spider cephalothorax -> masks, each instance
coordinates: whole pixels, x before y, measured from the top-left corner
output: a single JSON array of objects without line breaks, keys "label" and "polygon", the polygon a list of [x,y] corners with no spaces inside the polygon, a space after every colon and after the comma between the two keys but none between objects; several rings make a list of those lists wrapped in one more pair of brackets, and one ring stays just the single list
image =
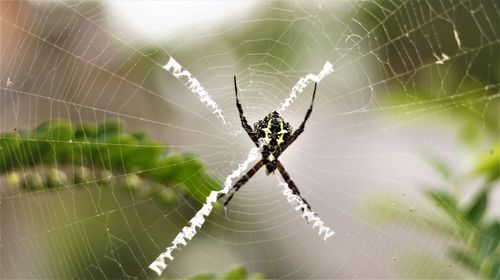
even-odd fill
[{"label": "spider cephalothorax", "polygon": [[[316,90],[317,83],[315,83],[311,104],[307,112],[303,121],[297,130],[293,132],[289,123],[285,122],[278,112],[275,111],[269,114],[263,119],[255,123],[253,129],[248,123],[243,113],[243,110],[238,98],[238,93],[236,81],[236,77],[234,77],[234,83],[236,98],[236,102],[242,126],[254,144],[258,147],[260,146],[259,139],[263,139],[264,143],[261,148],[262,159],[258,162],[244,175],[235,183],[229,191],[228,196],[224,204],[225,210],[227,205],[235,194],[259,169],[265,165],[267,174],[273,173],[277,169],[293,193],[301,198],[310,210],[310,207],[306,200],[302,198],[299,191],[282,164],[279,160],[279,156],[293,143],[304,130],[306,123],[312,111]],[[225,195],[222,193],[219,198]]]},{"label": "spider cephalothorax", "polygon": [[292,134],[292,129],[289,123],[284,121],[278,112],[274,111],[266,116],[263,120],[260,120],[254,124],[254,130],[259,139],[264,139],[265,143],[262,148],[262,160],[266,168],[266,173],[269,174],[274,172],[277,167],[277,160],[282,151],[282,147],[286,145]]}]

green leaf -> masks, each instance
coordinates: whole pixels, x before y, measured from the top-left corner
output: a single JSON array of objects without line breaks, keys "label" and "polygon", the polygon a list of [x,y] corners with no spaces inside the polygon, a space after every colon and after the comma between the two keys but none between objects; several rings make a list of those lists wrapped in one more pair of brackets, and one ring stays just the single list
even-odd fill
[{"label": "green leaf", "polygon": [[481,236],[479,248],[479,252],[481,255],[486,257],[490,255],[495,252],[498,248],[499,243],[500,239],[500,223],[499,221],[495,221],[490,224],[490,225],[486,227],[485,231]]},{"label": "green leaf", "polygon": [[473,254],[469,252],[462,249],[451,249],[448,251],[448,255],[454,260],[459,263],[463,266],[473,271],[478,271],[479,269],[479,263],[478,265],[476,261],[472,256]]},{"label": "green leaf", "polygon": [[489,272],[487,276],[490,279],[500,279],[500,260],[497,258],[492,264]]},{"label": "green leaf", "polygon": [[114,137],[120,135],[122,128],[120,123],[116,121],[109,121],[98,125],[96,132],[96,138],[102,139],[106,139]]},{"label": "green leaf", "polygon": [[66,142],[73,139],[74,132],[70,123],[65,121],[58,121],[56,122],[51,122],[44,133],[38,133],[38,134],[41,139],[45,138],[47,140],[55,142],[59,141]]},{"label": "green leaf", "polygon": [[445,161],[440,158],[436,156],[428,156],[427,158],[426,156],[426,161],[428,161],[436,171],[440,174],[442,178],[447,180],[450,178],[451,174],[450,168],[448,166],[445,162]]},{"label": "green leaf", "polygon": [[218,278],[213,274],[209,273],[203,273],[201,274],[200,274],[193,276],[187,279],[192,280],[214,280]]},{"label": "green leaf", "polygon": [[474,201],[470,207],[466,212],[465,216],[467,220],[471,223],[476,224],[478,224],[481,219],[483,216],[487,208],[488,200],[488,192],[485,190],[480,192],[480,194],[476,197]]},{"label": "green leaf", "polygon": [[248,279],[253,280],[265,280],[265,278],[263,274],[261,273],[253,273],[255,274],[251,274],[248,278]]},{"label": "green leaf", "polygon": [[247,279],[248,275],[247,269],[243,266],[239,265],[229,269],[225,274],[223,278],[225,280],[230,280]]},{"label": "green leaf", "polygon": [[[163,148],[160,146],[154,146],[154,144],[150,142],[143,143],[145,146],[141,146],[136,142],[134,147],[129,148],[129,152],[127,154],[125,162],[126,162],[126,170],[132,170],[138,167],[149,169],[156,167],[156,162],[150,159],[156,159],[160,158],[163,153]],[[148,147],[147,145],[152,145]]]},{"label": "green leaf", "polygon": [[500,279],[498,278],[499,274],[500,266],[500,262],[498,259],[490,258],[484,258],[482,262],[479,271],[482,276],[489,279]]},{"label": "green leaf", "polygon": [[478,174],[486,176],[490,182],[497,180],[500,176],[500,141],[493,146],[491,150],[485,153],[479,157],[477,167],[476,165],[475,172]]},{"label": "green leaf", "polygon": [[447,213],[449,217],[455,220],[460,216],[460,213],[457,206],[457,203],[454,197],[443,191],[439,191],[431,190],[430,191],[426,191],[425,193],[439,208],[443,209],[445,213]]},{"label": "green leaf", "polygon": [[11,132],[0,135],[0,174],[6,172],[19,165],[20,160],[19,155],[19,147],[20,143],[18,134]]},{"label": "green leaf", "polygon": [[42,158],[45,159],[45,163],[51,164],[54,159],[54,155],[51,149],[50,144],[46,141],[37,141],[35,137],[31,140],[28,136],[25,140],[23,136],[20,142],[18,151],[15,151],[19,154],[13,156],[19,159],[19,163],[13,167],[18,168],[25,166],[33,166],[40,163],[42,160]]},{"label": "green leaf", "polygon": [[249,276],[247,270],[244,266],[240,265],[236,265],[236,266],[231,267],[225,272],[223,276],[216,276],[215,274],[207,273],[198,274],[198,275],[189,278],[187,279],[194,280],[194,279],[201,280],[215,279],[234,280],[246,279],[259,280],[263,280],[265,279],[263,275],[259,273],[255,273]]},{"label": "green leaf", "polygon": [[[31,151],[39,154],[41,162],[47,164],[53,164],[56,160],[60,163],[71,163],[73,159],[72,149],[74,137],[74,131],[70,123],[65,121],[55,121],[40,125],[28,138],[24,138],[24,141],[28,141],[33,147],[37,147]],[[37,164],[38,162],[33,163]]]},{"label": "green leaf", "polygon": [[82,124],[82,125],[75,128],[75,139],[79,140],[83,140],[89,138],[96,138],[97,132],[97,127],[94,125],[86,124]]}]

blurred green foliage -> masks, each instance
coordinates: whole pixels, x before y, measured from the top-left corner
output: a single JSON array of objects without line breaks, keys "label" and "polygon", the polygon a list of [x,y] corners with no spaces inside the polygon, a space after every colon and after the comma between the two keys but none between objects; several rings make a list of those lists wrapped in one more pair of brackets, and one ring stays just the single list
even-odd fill
[{"label": "blurred green foliage", "polygon": [[217,279],[230,280],[261,280],[265,279],[263,275],[258,273],[249,275],[246,268],[238,265],[228,269],[223,275],[218,275],[207,273],[200,274],[193,276],[187,279],[194,280],[213,280]]},{"label": "blurred green foliage", "polygon": [[[375,198],[364,210],[374,222],[408,224],[408,220],[419,229],[426,229],[437,236],[443,236],[454,244],[446,253],[448,257],[470,272],[471,277],[479,277],[489,279],[500,279],[500,216],[490,212],[492,201],[491,192],[500,185],[500,119],[499,115],[500,101],[498,90],[500,86],[500,45],[491,38],[497,38],[490,26],[499,26],[500,22],[497,14],[495,1],[470,1],[466,4],[450,0],[440,1],[428,1],[379,0],[363,2],[363,9],[359,9],[359,17],[363,27],[371,33],[359,43],[367,53],[373,53],[379,62],[378,79],[386,81],[386,89],[380,100],[386,105],[386,112],[414,120],[426,117],[434,121],[438,118],[446,119],[447,123],[458,125],[457,139],[474,159],[474,165],[465,172],[455,172],[446,161],[433,154],[425,159],[441,179],[440,185],[424,186],[425,201],[435,207],[425,207],[417,214],[414,206],[407,205],[401,198],[383,196]],[[404,272],[415,271],[414,277],[435,277],[444,270],[437,265],[432,272],[412,269],[425,266],[429,259],[442,259],[441,256],[435,258],[417,250],[405,265]],[[480,16],[470,11],[480,10],[485,13]],[[437,63],[444,53],[447,58],[444,62]],[[450,15],[449,20],[435,15]],[[472,199],[465,194],[474,193]]]},{"label": "blurred green foliage", "polygon": [[[425,195],[429,201],[434,205],[433,212],[429,212],[419,216],[409,212],[411,216],[403,215],[398,209],[411,208],[398,198],[384,199],[385,200],[375,199],[376,203],[369,205],[366,209],[366,214],[377,221],[385,223],[390,222],[407,223],[409,219],[414,219],[411,225],[418,225],[418,229],[428,229],[453,241],[454,246],[447,250],[446,255],[478,277],[489,279],[500,279],[500,221],[498,213],[488,214],[488,208],[491,204],[490,197],[492,190],[500,186],[500,142],[494,144],[492,148],[485,151],[476,157],[475,163],[469,174],[454,174],[450,167],[443,160],[433,157],[429,162],[441,177],[444,186],[426,186]],[[481,186],[472,199],[468,202],[459,191],[475,182],[480,182]]]},{"label": "blurred green foliage", "polygon": [[[135,195],[144,195],[165,206],[174,205],[179,195],[187,194],[202,202],[211,190],[220,188],[218,181],[205,173],[203,164],[192,155],[171,152],[163,145],[150,139],[144,133],[126,133],[119,122],[106,122],[95,125],[77,125],[64,121],[50,121],[42,124],[32,131],[15,131],[0,134],[0,175],[5,175],[9,185],[31,192],[68,187],[91,187],[95,186],[106,187],[112,183]],[[229,269],[224,275],[201,274],[190,279],[265,279],[259,274],[249,275],[244,267],[238,266]],[[102,268],[108,273],[112,273],[112,268],[106,269],[103,264]]]},{"label": "blurred green foliage", "polygon": [[[446,253],[449,257],[471,272],[474,277],[500,279],[500,225],[498,213],[489,213],[492,190],[500,185],[500,120],[499,116],[500,100],[498,90],[500,86],[500,45],[494,40],[498,37],[493,26],[500,26],[496,1],[469,1],[465,3],[450,0],[433,1],[377,0],[364,2],[359,16],[362,26],[371,33],[359,43],[367,53],[373,53],[379,62],[379,79],[386,81],[387,90],[383,101],[387,106],[386,112],[396,111],[399,115],[414,119],[423,116],[443,116],[460,126],[457,138],[475,159],[473,167],[466,173],[458,174],[442,159],[434,155],[428,158],[429,163],[442,180],[442,185],[425,186],[425,198],[437,208],[423,208],[432,212],[416,215],[413,207],[409,207],[399,198],[376,199],[366,213],[376,221],[406,223],[413,218],[411,224],[452,239],[456,245]],[[415,258],[411,266],[418,267],[420,258]],[[464,193],[475,194],[470,201]],[[470,11],[482,10],[481,15]],[[445,61],[437,62],[441,57],[446,57]],[[402,213],[399,209],[411,209]],[[436,16],[444,14],[448,17]]]},{"label": "blurred green foliage", "polygon": [[85,124],[77,125],[64,121],[51,121],[42,124],[32,131],[15,131],[0,134],[0,175],[8,174],[8,181],[13,185],[20,185],[27,191],[36,191],[67,186],[85,187],[95,183],[101,186],[114,182],[134,193],[141,193],[153,197],[155,201],[167,205],[174,203],[178,193],[187,193],[202,203],[209,191],[220,188],[219,182],[205,173],[203,164],[192,155],[171,152],[163,145],[150,139],[144,133],[126,133],[119,122],[106,122],[96,125]]},{"label": "blurred green foliage", "polygon": [[[494,186],[498,187],[500,176],[500,142],[490,149],[478,157],[474,168],[473,168],[471,176],[478,181],[482,182],[482,186],[471,201],[463,206],[461,203],[461,199],[454,190],[436,190],[430,189],[426,191],[426,195],[441,211],[445,216],[445,224],[450,228],[445,233],[452,236],[458,241],[458,246],[447,253],[450,257],[479,276],[490,279],[500,279],[500,249],[499,245],[500,237],[500,221],[498,213],[488,218],[486,215],[490,201],[489,197]],[[448,178],[444,177],[454,188],[462,187],[457,182],[463,181],[452,177]],[[442,229],[442,227],[438,227],[435,229]]]}]

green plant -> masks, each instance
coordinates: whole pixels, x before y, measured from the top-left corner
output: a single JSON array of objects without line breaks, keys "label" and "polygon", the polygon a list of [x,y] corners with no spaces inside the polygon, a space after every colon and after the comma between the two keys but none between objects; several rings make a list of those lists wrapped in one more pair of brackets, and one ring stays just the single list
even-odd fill
[{"label": "green plant", "polygon": [[[413,222],[423,226],[418,228],[428,229],[453,241],[454,246],[448,249],[446,254],[449,258],[462,266],[478,277],[489,279],[500,279],[500,222],[498,213],[487,215],[491,192],[494,188],[498,188],[500,179],[500,142],[495,144],[492,148],[477,156],[475,163],[469,174],[455,174],[443,160],[435,157],[429,160],[435,170],[441,177],[445,186],[426,186],[425,196],[436,208],[420,216],[412,215]],[[402,222],[409,217],[402,216],[397,209],[405,208],[412,209],[397,198],[391,198],[393,207],[389,208],[383,205],[389,205],[383,201],[379,200],[365,209],[372,218],[381,222]],[[479,182],[481,186],[471,201],[465,201],[461,191],[474,182]]]},{"label": "green plant", "polygon": [[238,265],[228,269],[223,275],[217,275],[210,273],[204,273],[193,276],[187,279],[194,280],[213,280],[217,279],[232,280],[241,280],[239,279],[246,280],[244,279],[251,280],[261,280],[265,279],[263,275],[258,273],[252,274],[249,275],[245,266]]},{"label": "green plant", "polygon": [[43,123],[32,131],[19,130],[0,134],[0,175],[6,175],[12,186],[20,186],[26,191],[36,191],[66,187],[88,187],[94,185],[104,186],[114,183],[134,193],[150,196],[159,203],[169,205],[175,202],[178,194],[186,193],[201,202],[210,191],[221,187],[217,180],[206,174],[203,164],[192,155],[171,152],[163,145],[150,139],[144,133],[127,133],[123,131],[121,123],[112,121],[94,125],[87,124],[77,125],[60,120]]},{"label": "green plant", "polygon": [[482,277],[492,279],[500,279],[500,249],[499,245],[500,237],[500,221],[498,215],[488,219],[485,215],[488,207],[490,194],[495,184],[499,180],[500,160],[500,143],[497,143],[493,148],[480,156],[473,171],[473,177],[482,179],[482,186],[475,196],[472,201],[465,205],[460,205],[460,197],[456,195],[453,191],[444,191],[430,190],[426,192],[427,197],[439,207],[446,217],[446,223],[450,227],[447,233],[455,238],[462,245],[458,248],[451,249],[447,254],[453,259],[465,267]]}]

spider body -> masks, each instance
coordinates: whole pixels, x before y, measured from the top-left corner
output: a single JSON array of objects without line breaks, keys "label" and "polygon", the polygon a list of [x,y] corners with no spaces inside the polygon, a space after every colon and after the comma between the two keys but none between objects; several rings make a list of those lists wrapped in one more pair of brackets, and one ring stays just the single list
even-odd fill
[{"label": "spider body", "polygon": [[[254,144],[258,147],[260,146],[259,139],[263,139],[264,143],[261,148],[262,159],[258,162],[232,186],[228,193],[228,197],[224,203],[224,210],[236,192],[261,168],[265,166],[267,175],[278,170],[281,175],[293,193],[301,198],[307,206],[310,211],[311,209],[306,200],[302,198],[297,187],[282,164],[279,160],[279,156],[293,143],[304,130],[306,123],[312,112],[317,84],[315,84],[311,103],[303,121],[297,130],[293,131],[289,123],[285,121],[278,112],[274,111],[269,114],[261,120],[255,123],[253,129],[248,123],[244,115],[243,110],[238,98],[238,93],[236,81],[236,76],[234,76],[234,83],[236,99],[236,103],[239,113],[240,120],[243,127]],[[226,194],[220,194],[218,197],[219,198]]]},{"label": "spider body", "polygon": [[262,148],[262,161],[266,168],[266,174],[274,173],[277,167],[278,159],[283,150],[282,147],[287,145],[292,134],[292,128],[288,122],[285,122],[278,112],[274,111],[266,116],[263,120],[260,120],[254,124],[254,131],[257,135],[258,139],[262,138],[266,141]]}]

